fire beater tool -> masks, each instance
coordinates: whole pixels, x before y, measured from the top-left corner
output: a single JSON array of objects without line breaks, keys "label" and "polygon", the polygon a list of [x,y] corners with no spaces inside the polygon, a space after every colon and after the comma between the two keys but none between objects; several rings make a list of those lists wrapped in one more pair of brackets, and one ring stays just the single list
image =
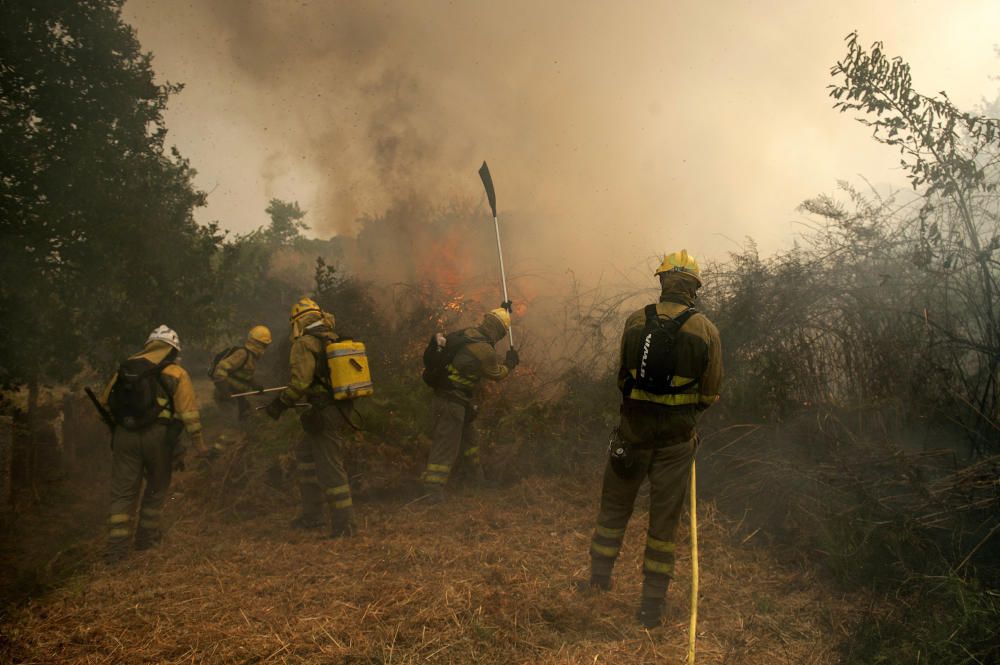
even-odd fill
[{"label": "fire beater tool", "polygon": [[[508,294],[498,220],[495,189],[487,163],[484,161],[478,173],[484,185],[493,216],[495,228],[503,295],[503,307],[507,309],[511,314],[512,307]],[[508,331],[510,348],[514,348],[514,341],[512,328],[512,324]]]}]

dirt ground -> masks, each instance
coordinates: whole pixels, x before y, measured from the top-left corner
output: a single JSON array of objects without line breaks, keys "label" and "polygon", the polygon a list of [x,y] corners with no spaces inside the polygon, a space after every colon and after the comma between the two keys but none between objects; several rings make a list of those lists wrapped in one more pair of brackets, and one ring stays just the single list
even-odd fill
[{"label": "dirt ground", "polygon": [[[184,492],[194,476],[183,473],[168,511],[169,530],[162,546],[112,568],[96,562],[101,540],[97,534],[84,548],[95,560],[54,590],[12,611],[1,626],[0,661],[15,663],[332,663],[336,664],[473,663],[683,663],[686,654],[690,571],[687,528],[679,534],[678,579],[671,589],[665,626],[646,632],[633,619],[639,593],[645,508],[641,503],[630,526],[611,593],[581,596],[573,585],[588,574],[588,545],[599,487],[596,473],[581,479],[530,479],[508,488],[458,492],[445,505],[429,506],[412,498],[357,498],[362,533],[353,539],[330,541],[319,532],[297,532],[286,527],[295,510],[293,501],[277,501],[272,512],[253,518],[203,510],[195,492]],[[697,663],[770,664],[838,663],[838,649],[868,601],[831,592],[809,569],[778,562],[764,550],[734,539],[727,524],[709,504],[700,504],[701,592]]]}]

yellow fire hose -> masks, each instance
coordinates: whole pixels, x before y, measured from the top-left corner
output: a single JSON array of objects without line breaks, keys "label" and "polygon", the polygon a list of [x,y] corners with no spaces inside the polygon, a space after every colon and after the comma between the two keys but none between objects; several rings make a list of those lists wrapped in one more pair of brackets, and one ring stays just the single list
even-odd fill
[{"label": "yellow fire hose", "polygon": [[695,665],[695,649],[697,620],[698,586],[699,581],[698,560],[697,521],[696,512],[696,472],[694,459],[692,460],[690,492],[690,528],[692,569],[691,592],[691,608],[689,632],[689,641],[687,659],[687,665]]}]

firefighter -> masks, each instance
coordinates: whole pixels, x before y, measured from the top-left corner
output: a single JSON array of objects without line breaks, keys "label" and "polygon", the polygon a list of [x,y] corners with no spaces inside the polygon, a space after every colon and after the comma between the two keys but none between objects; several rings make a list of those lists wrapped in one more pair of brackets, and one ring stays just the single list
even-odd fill
[{"label": "firefighter", "polygon": [[[647,628],[659,625],[669,583],[674,574],[675,532],[680,519],[697,443],[696,424],[702,412],[718,401],[722,375],[721,349],[718,331],[705,315],[693,309],[702,282],[697,261],[684,250],[666,256],[655,273],[662,287],[659,301],[633,313],[626,321],[621,343],[618,385],[624,395],[615,448],[624,454],[610,456],[604,473],[599,512],[590,547],[592,577],[581,587],[605,591],[611,587],[611,575],[641,483],[648,478],[650,486],[649,522],[643,563],[644,579],[637,618]],[[650,332],[663,324],[670,334]],[[653,389],[658,374],[661,382]]]},{"label": "firefighter", "polygon": [[426,467],[422,477],[425,489],[432,503],[443,500],[445,487],[460,458],[480,482],[485,478],[473,424],[477,409],[474,401],[482,378],[497,381],[504,379],[519,363],[518,353],[512,348],[508,350],[503,364],[499,363],[494,346],[507,335],[511,322],[509,309],[502,307],[486,313],[479,326],[447,335],[437,334],[437,343],[442,350],[453,345],[452,356],[443,369],[441,380],[431,381],[434,391],[431,404],[433,425],[431,446]]},{"label": "firefighter", "polygon": [[243,346],[228,349],[217,361],[212,370],[211,375],[215,388],[214,394],[216,402],[220,408],[229,412],[234,417],[237,424],[243,423],[252,412],[248,400],[244,397],[233,399],[230,395],[237,393],[263,390],[263,386],[254,379],[255,371],[260,359],[272,341],[271,331],[265,326],[257,325],[250,330]]},{"label": "firefighter", "polygon": [[266,407],[266,414],[277,420],[285,410],[306,402],[308,407],[299,418],[305,433],[295,448],[302,505],[301,513],[291,522],[294,528],[318,528],[323,525],[324,497],[330,512],[330,538],[353,536],[357,531],[351,492],[344,462],[345,433],[356,419],[352,400],[334,400],[326,357],[326,344],[337,340],[334,315],[321,310],[313,299],[303,297],[292,306],[290,317],[292,344],[290,354],[290,379],[287,387]]},{"label": "firefighter", "polygon": [[110,562],[121,560],[128,554],[132,514],[144,480],[134,544],[137,551],[157,545],[161,538],[161,512],[167,497],[172,471],[184,469],[185,448],[180,439],[183,430],[187,431],[197,452],[202,454],[205,449],[196,397],[191,378],[178,362],[181,346],[177,333],[162,324],[148,336],[143,349],[122,364],[103,392],[102,402],[113,423],[111,499],[106,559]]}]

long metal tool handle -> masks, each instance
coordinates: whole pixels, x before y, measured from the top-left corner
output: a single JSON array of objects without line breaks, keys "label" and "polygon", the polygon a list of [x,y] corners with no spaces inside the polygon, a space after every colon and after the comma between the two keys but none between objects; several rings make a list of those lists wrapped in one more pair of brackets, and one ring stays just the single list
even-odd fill
[{"label": "long metal tool handle", "polygon": [[[502,250],[498,220],[497,216],[494,216],[494,220],[496,233],[501,279],[503,294],[503,299],[505,303],[509,302],[508,291],[506,282],[505,269]],[[510,348],[514,348],[514,341],[512,324],[508,331]]]},{"label": "long metal tool handle", "polygon": [[287,386],[280,386],[276,387],[268,388],[265,389],[245,392],[236,394],[233,394],[229,397],[234,398],[249,396],[260,395],[285,390]]},{"label": "long metal tool handle", "polygon": [[694,461],[692,459],[690,493],[690,526],[692,569],[691,594],[691,610],[689,630],[689,640],[687,658],[687,665],[695,665],[695,655],[699,577],[696,505],[696,470]]},{"label": "long metal tool handle", "polygon": [[[497,210],[496,194],[492,178],[487,164],[485,160],[479,170],[479,175],[483,183],[487,196],[493,217],[495,226],[501,277],[501,281],[504,301],[504,306],[509,307],[508,303],[510,302],[508,294],[499,228]],[[514,343],[512,329],[508,329],[510,349],[513,349]]]}]

